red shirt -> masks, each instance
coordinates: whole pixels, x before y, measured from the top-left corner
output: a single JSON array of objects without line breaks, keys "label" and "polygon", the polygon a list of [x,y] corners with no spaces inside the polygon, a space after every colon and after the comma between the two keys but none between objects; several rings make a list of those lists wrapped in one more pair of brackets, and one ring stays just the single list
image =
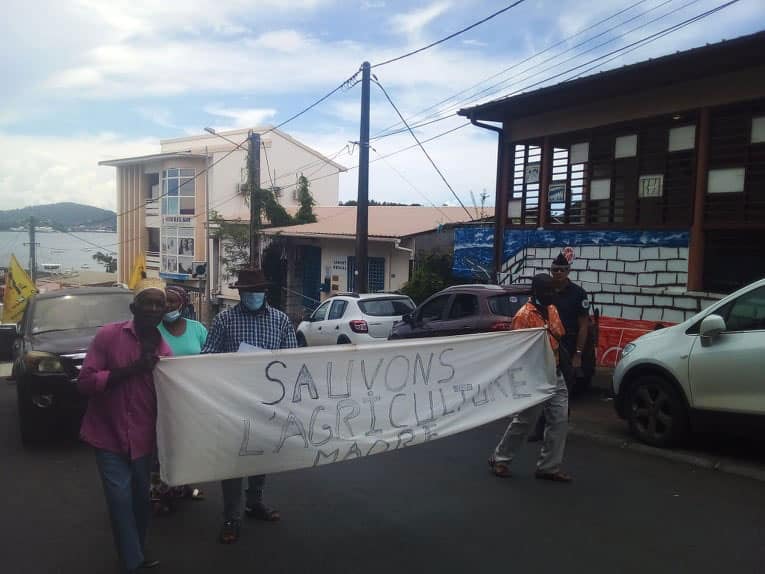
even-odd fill
[{"label": "red shirt", "polygon": [[550,304],[547,308],[548,318],[547,322],[542,316],[539,311],[530,300],[513,316],[512,324],[512,329],[536,328],[543,327],[548,328],[550,333],[549,338],[557,363],[558,355],[559,339],[563,337],[565,333],[565,329],[555,306]]},{"label": "red shirt", "polygon": [[[100,328],[90,345],[80,373],[77,385],[80,392],[89,396],[89,402],[81,427],[80,436],[87,443],[97,448],[120,454],[125,454],[134,460],[150,454],[155,450],[157,409],[153,376],[150,372],[133,376],[107,386],[107,381],[112,369],[127,367],[140,358],[141,346],[132,321],[112,323]],[[172,356],[170,348],[161,337],[157,351],[160,356]]]}]

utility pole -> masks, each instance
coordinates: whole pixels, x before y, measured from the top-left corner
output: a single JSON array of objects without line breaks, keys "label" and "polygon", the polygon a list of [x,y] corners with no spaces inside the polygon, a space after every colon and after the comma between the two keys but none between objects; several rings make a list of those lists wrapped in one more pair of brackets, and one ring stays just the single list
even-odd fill
[{"label": "utility pole", "polygon": [[30,277],[33,284],[36,284],[36,247],[37,245],[35,239],[35,218],[30,216],[29,225],[29,255]]},{"label": "utility pole", "polygon": [[357,204],[356,239],[356,280],[355,291],[359,293],[368,293],[368,198],[369,176],[369,143],[370,121],[370,86],[371,66],[369,62],[363,62],[362,68],[361,113],[359,147],[359,166]]},{"label": "utility pole", "polygon": [[251,132],[249,138],[248,163],[248,188],[250,196],[250,256],[249,260],[251,268],[260,268],[259,245],[259,234],[261,226],[261,196],[259,187],[260,183],[260,150],[261,142],[259,133]]}]

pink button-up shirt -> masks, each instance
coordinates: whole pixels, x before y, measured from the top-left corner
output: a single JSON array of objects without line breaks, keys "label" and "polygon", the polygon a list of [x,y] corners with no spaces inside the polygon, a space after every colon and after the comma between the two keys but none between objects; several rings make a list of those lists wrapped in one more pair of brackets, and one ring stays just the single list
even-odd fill
[{"label": "pink button-up shirt", "polygon": [[[107,381],[112,369],[127,367],[139,359],[141,347],[132,321],[112,323],[100,328],[90,345],[80,373],[77,386],[80,392],[89,396],[89,402],[82,424],[80,434],[82,439],[94,447],[116,453],[128,455],[132,459],[137,459],[152,453],[155,449],[157,409],[153,375],[149,373],[133,376],[107,386]],[[161,357],[173,355],[169,346],[160,338],[158,353]]]}]

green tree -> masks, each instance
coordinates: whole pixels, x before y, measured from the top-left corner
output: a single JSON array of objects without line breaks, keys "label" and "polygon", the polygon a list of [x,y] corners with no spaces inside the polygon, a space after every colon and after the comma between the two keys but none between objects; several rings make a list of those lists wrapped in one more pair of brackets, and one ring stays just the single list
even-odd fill
[{"label": "green tree", "polygon": [[415,303],[419,304],[430,296],[447,287],[453,285],[467,283],[462,279],[452,276],[452,255],[435,251],[425,256],[417,265],[409,281],[401,288],[401,292],[412,298]]},{"label": "green tree", "polygon": [[105,254],[99,251],[92,256],[92,258],[105,266],[105,270],[109,273],[113,273],[117,271],[117,259],[113,255]]},{"label": "green tree", "polygon": [[312,223],[316,222],[316,217],[312,209],[315,204],[316,204],[310,192],[310,184],[307,178],[303,175],[301,175],[298,181],[298,202],[300,203],[300,207],[293,220],[295,224],[299,224]]}]

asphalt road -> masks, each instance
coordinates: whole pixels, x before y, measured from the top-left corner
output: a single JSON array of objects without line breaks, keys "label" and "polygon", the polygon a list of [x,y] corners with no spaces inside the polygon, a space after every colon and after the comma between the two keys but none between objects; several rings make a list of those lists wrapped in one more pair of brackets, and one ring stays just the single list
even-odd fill
[{"label": "asphalt road", "polygon": [[[504,481],[489,474],[485,459],[504,427],[500,422],[448,439],[368,459],[272,476],[267,491],[268,501],[282,510],[282,523],[245,522],[239,544],[224,547],[214,542],[219,527],[220,497],[216,484],[204,485],[208,500],[184,503],[174,515],[155,519],[150,533],[152,553],[163,562],[155,573],[261,572],[382,573],[473,572],[594,573],[764,572],[765,563],[765,488],[762,483],[606,447],[576,437],[569,442],[567,469],[577,477],[572,485],[545,483],[532,478],[534,454],[531,447],[517,463],[515,477]],[[109,573],[118,571],[101,490],[91,452],[75,441],[61,436],[52,446],[23,450],[18,439],[14,387],[1,382],[0,393],[0,573]]]}]

